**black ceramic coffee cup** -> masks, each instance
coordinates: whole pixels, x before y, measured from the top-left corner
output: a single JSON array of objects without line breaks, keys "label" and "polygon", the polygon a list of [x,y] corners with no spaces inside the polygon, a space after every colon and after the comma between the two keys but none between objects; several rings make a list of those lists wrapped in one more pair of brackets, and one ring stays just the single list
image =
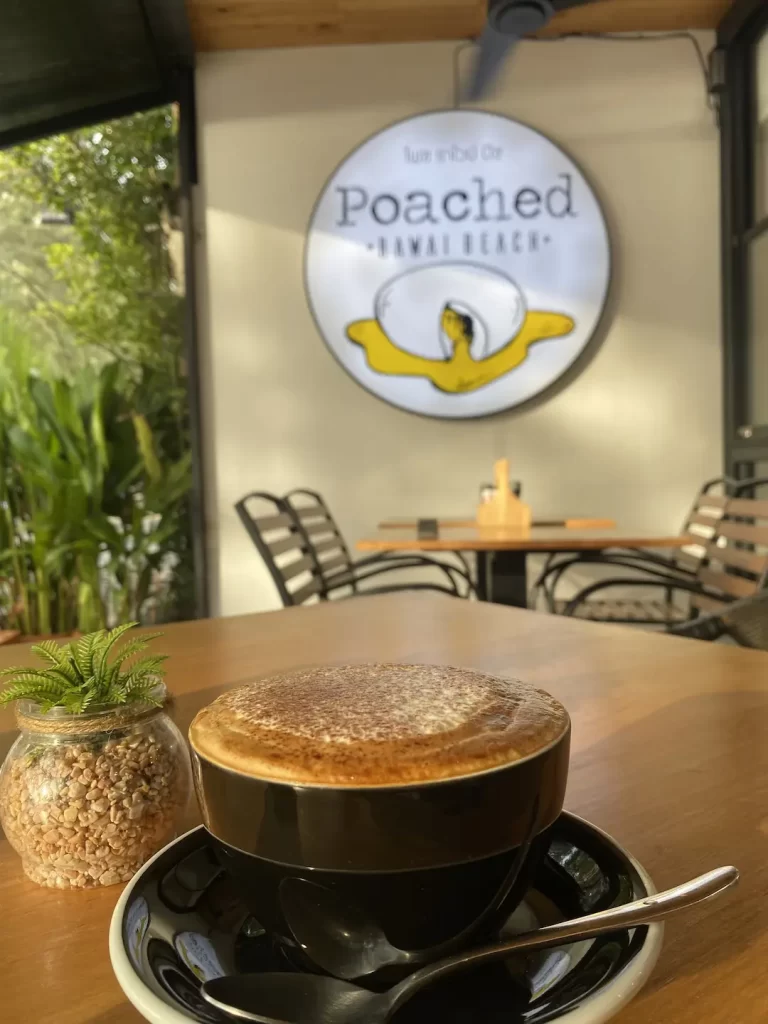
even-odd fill
[{"label": "black ceramic coffee cup", "polygon": [[[323,913],[346,920],[346,908],[400,951],[422,951],[426,960],[494,931],[521,900],[548,846],[548,831],[562,810],[568,769],[570,729],[567,713],[557,704],[557,720],[548,720],[537,745],[534,723],[528,722],[524,754],[517,750],[479,771],[468,770],[478,761],[463,738],[455,761],[433,756],[434,772],[457,768],[457,776],[430,778],[430,761],[418,765],[410,749],[405,782],[391,782],[398,772],[386,768],[384,784],[355,784],[354,778],[322,783],[307,780],[305,767],[295,773],[302,779],[269,778],[269,763],[257,775],[238,747],[242,737],[238,730],[223,733],[227,742],[211,745],[194,722],[190,732],[196,788],[205,826],[220,844],[223,860],[260,923],[296,957],[313,959],[313,945],[303,940],[301,919],[296,924],[296,893],[321,892]],[[497,728],[492,715],[483,710],[482,729]],[[466,682],[467,671],[440,669],[442,678],[454,671]],[[289,774],[293,766],[282,764],[280,774]],[[320,742],[317,757],[329,753]],[[426,677],[432,669],[416,666]],[[316,764],[314,753],[305,764]]]}]

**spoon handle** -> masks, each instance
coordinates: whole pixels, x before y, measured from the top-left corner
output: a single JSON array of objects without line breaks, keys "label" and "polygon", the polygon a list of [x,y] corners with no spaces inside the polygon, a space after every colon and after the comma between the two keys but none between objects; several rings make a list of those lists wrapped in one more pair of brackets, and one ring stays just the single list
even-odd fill
[{"label": "spoon handle", "polygon": [[727,866],[712,870],[678,886],[633,902],[585,916],[546,926],[536,930],[518,935],[500,944],[463,952],[417,970],[391,990],[392,1012],[423,986],[457,970],[470,967],[476,963],[502,959],[514,952],[534,950],[586,939],[603,934],[647,924],[663,918],[670,914],[716,896],[738,882],[739,872],[735,867]]}]

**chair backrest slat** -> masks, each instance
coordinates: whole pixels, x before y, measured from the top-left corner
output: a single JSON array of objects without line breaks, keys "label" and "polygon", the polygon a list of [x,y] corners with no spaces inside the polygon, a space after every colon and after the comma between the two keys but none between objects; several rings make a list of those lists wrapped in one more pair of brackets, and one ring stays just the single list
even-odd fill
[{"label": "chair backrest slat", "polygon": [[711,543],[706,545],[706,554],[712,561],[718,561],[727,566],[737,568],[759,575],[764,569],[764,558],[750,551],[730,546],[720,546]]},{"label": "chair backrest slat", "polygon": [[279,514],[255,519],[253,521],[258,530],[263,534],[280,529],[289,529],[292,525],[290,516],[286,514]]},{"label": "chair backrest slat", "polygon": [[321,570],[324,574],[339,572],[349,568],[347,560],[344,555],[335,555],[334,557],[320,562]]},{"label": "chair backrest slat", "polygon": [[768,518],[768,500],[763,499],[733,498],[728,503],[728,513],[735,515],[742,515],[752,517],[757,517]]},{"label": "chair backrest slat", "polygon": [[751,596],[757,588],[755,580],[712,570],[708,568],[701,568],[698,575],[699,581],[705,585],[725,594],[735,597],[744,597]]},{"label": "chair backrest slat", "polygon": [[718,528],[718,535],[731,540],[740,541],[751,544],[768,545],[768,527],[758,527],[742,522],[735,522],[725,521]]},{"label": "chair backrest slat", "polygon": [[725,491],[729,484],[723,477],[705,483],[696,496],[683,525],[681,532],[697,539],[701,538],[701,542],[681,548],[672,556],[672,560],[680,569],[695,573],[704,561],[706,553],[704,545],[713,537],[728,501]]},{"label": "chair backrest slat", "polygon": [[297,535],[296,530],[289,532],[287,536],[267,542],[267,545],[271,554],[276,557],[288,552],[297,550]]},{"label": "chair backrest slat", "polygon": [[[284,606],[295,606],[314,598],[325,599],[324,587],[318,564],[307,538],[284,500],[266,492],[251,492],[235,504],[237,513],[272,577]],[[251,512],[256,505],[265,513],[260,515]]]},{"label": "chair backrest slat", "polygon": [[315,568],[316,564],[313,556],[308,554],[294,561],[289,562],[279,568],[286,583],[298,576],[308,572],[312,573]]},{"label": "chair backrest slat", "polygon": [[[702,547],[703,559],[696,573],[698,582],[705,587],[712,598],[724,604],[733,599],[750,597],[763,588],[768,575],[768,501],[740,497],[729,499],[713,535]],[[706,600],[694,595],[690,604],[700,612],[716,610],[707,604]]]},{"label": "chair backrest slat", "polygon": [[301,522],[301,528],[308,536],[314,536],[331,534],[336,537],[339,536],[333,523],[326,520],[322,521],[315,521],[307,522],[305,520]]},{"label": "chair backrest slat", "polygon": [[339,549],[339,541],[338,537],[333,537],[332,539],[319,541],[314,543],[312,545],[316,555],[320,555],[329,552],[337,552]]},{"label": "chair backrest slat", "polygon": [[[327,518],[326,513],[326,509],[318,505],[309,506],[294,508],[293,511],[301,521],[309,521],[315,519],[323,519]],[[291,492],[294,493],[307,493],[305,492]]]},{"label": "chair backrest slat", "polygon": [[707,613],[718,612],[727,606],[728,602],[724,600],[702,595],[696,595],[692,601],[692,606],[700,613]]},{"label": "chair backrest slat", "polygon": [[[700,531],[694,531],[690,528],[694,526],[703,527],[707,530],[711,531],[709,535],[715,531],[722,516],[706,515],[701,512],[697,512],[689,517],[688,524],[688,528],[686,532],[691,533],[697,533]],[[704,536],[703,530],[701,535]]]},{"label": "chair backrest slat", "polygon": [[318,577],[313,577],[311,580],[293,593],[294,602],[293,603],[297,605],[302,604],[311,597],[316,595],[320,596],[322,589],[322,580]]}]

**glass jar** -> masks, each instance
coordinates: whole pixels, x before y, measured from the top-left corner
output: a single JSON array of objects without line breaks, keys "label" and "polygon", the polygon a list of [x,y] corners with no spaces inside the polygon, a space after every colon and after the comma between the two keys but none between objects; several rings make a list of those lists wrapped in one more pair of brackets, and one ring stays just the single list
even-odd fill
[{"label": "glass jar", "polygon": [[[127,881],[146,860],[174,837],[189,800],[191,780],[187,747],[184,738],[162,708],[143,703],[72,715],[57,707],[44,714],[31,702],[18,702],[16,716],[21,733],[0,769],[0,823],[12,845],[21,856],[25,875],[39,884],[63,889],[93,887]],[[157,687],[158,700],[165,696],[165,687]]]}]

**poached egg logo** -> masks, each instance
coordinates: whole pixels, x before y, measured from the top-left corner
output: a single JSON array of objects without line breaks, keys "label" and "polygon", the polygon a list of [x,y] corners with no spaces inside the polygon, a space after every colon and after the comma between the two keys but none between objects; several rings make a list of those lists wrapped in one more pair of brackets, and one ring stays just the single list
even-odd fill
[{"label": "poached egg logo", "polygon": [[398,407],[427,415],[454,418],[485,416],[524,402],[552,385],[578,357],[592,337],[603,310],[610,277],[609,241],[605,222],[595,196],[579,170],[561,150],[537,132],[507,118],[479,111],[457,110],[422,115],[394,125],[365,142],[340,165],[323,190],[312,217],[304,256],[309,304],[325,342],[342,365],[364,387]]}]

